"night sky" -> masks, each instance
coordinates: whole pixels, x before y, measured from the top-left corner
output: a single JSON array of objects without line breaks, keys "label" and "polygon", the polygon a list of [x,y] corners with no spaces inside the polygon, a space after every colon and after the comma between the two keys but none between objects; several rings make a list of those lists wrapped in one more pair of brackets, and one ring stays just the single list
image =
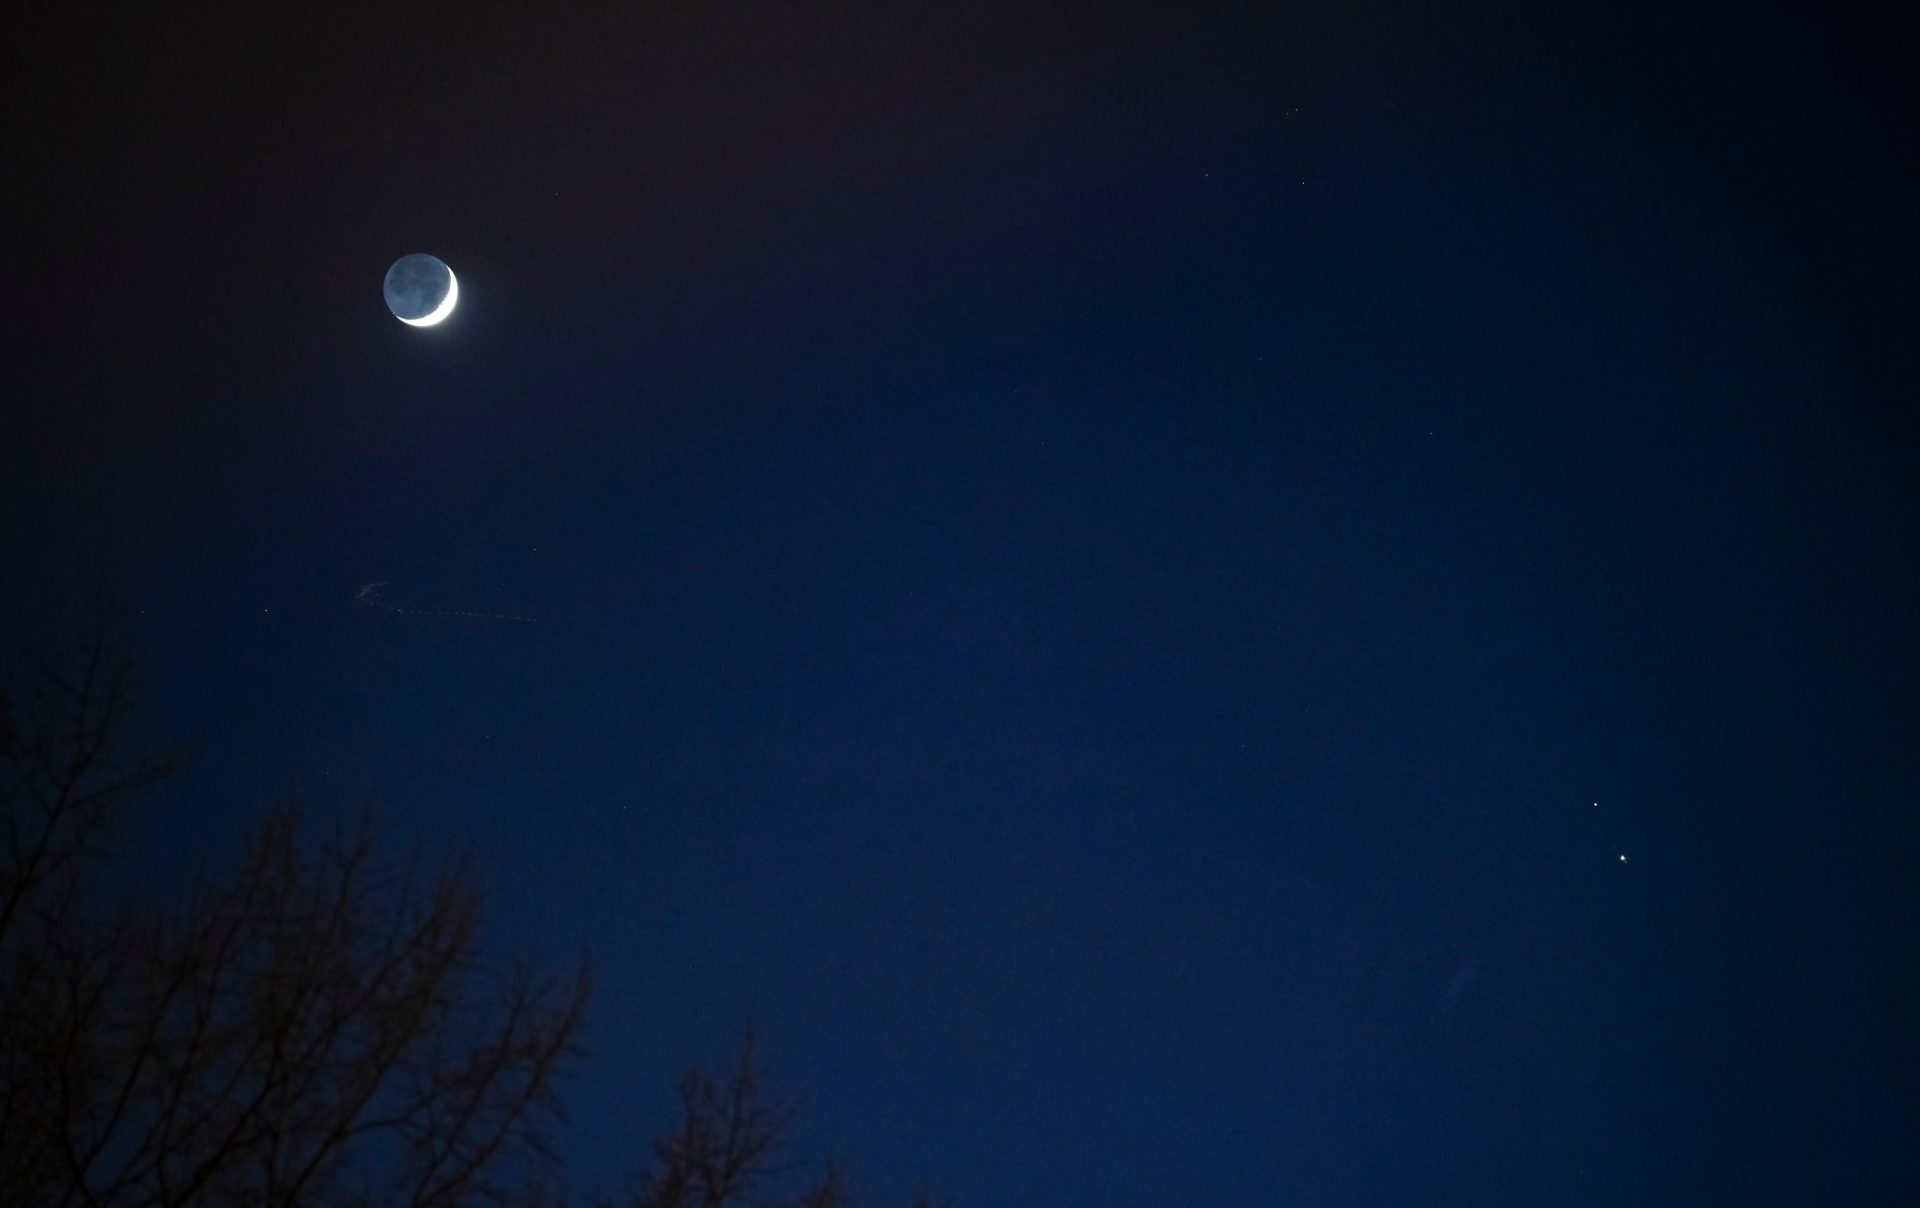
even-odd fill
[{"label": "night sky", "polygon": [[[594,964],[598,986],[561,1152],[577,1186],[633,1172],[686,1065],[726,1063],[753,1022],[777,1086],[805,1099],[804,1154],[843,1153],[872,1203],[898,1202],[923,1175],[959,1204],[1832,1204],[1918,1202],[1914,892],[1920,793],[1920,441],[1916,441],[1911,64],[1893,9],[1606,4],[1012,5],[687,4],[298,7],[246,2],[40,13],[9,29],[8,379],[0,412],[0,636],[41,646],[72,628],[103,575],[135,606],[153,738],[199,742],[199,759],[133,827],[131,876],[168,883],[292,792],[325,820],[378,796],[390,835],[474,852],[490,883],[494,946]],[[403,326],[382,305],[387,265],[417,251],[453,266],[461,303],[440,327]]]}]

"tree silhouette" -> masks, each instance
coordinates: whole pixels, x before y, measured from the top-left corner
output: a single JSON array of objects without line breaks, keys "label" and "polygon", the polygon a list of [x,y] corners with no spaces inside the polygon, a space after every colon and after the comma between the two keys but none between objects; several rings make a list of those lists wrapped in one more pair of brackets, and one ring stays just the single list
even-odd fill
[{"label": "tree silhouette", "polygon": [[[227,876],[201,878],[177,908],[107,900],[97,875],[127,807],[183,765],[181,756],[141,757],[121,749],[138,682],[121,640],[125,611],[107,607],[86,631],[71,674],[32,658],[0,684],[0,809],[8,842],[0,860],[0,1208],[409,1205],[418,1208],[563,1203],[547,1130],[558,1120],[555,1077],[574,1055],[590,988],[585,970],[559,977],[523,962],[499,967],[483,960],[477,941],[482,895],[465,861],[430,870],[417,852],[397,860],[380,855],[370,818],[333,836],[308,837],[294,807],[268,814]],[[751,1035],[731,1075],[685,1074],[678,1122],[654,1142],[652,1170],[622,1194],[587,1197],[592,1208],[836,1208],[849,1202],[848,1179],[835,1161],[807,1180],[786,1157],[796,1109],[766,1095]]]},{"label": "tree silhouette", "polygon": [[543,1126],[554,1118],[553,1076],[573,1050],[589,990],[584,973],[556,979],[524,964],[495,969],[481,962],[476,944],[481,895],[466,865],[428,872],[417,855],[397,861],[379,858],[369,823],[320,841],[305,839],[295,810],[275,812],[255,831],[232,874],[200,882],[180,911],[105,907],[90,877],[127,802],[179,766],[177,759],[125,759],[116,746],[136,690],[112,617],[91,628],[72,678],[39,663],[27,669],[25,690],[0,699],[0,799],[8,840],[0,870],[0,1204],[30,1205],[366,1204],[461,1205],[503,1198],[514,1166],[544,1152]]},{"label": "tree silhouette", "polygon": [[839,1164],[830,1159],[817,1179],[783,1199],[773,1191],[793,1170],[784,1155],[797,1113],[794,1104],[769,1099],[765,1093],[754,1040],[750,1033],[733,1073],[723,1080],[695,1070],[683,1076],[680,1087],[681,1113],[678,1125],[655,1141],[656,1170],[625,1200],[626,1208],[714,1208],[734,1204],[773,1204],[804,1208],[829,1208],[849,1202],[848,1182]]}]

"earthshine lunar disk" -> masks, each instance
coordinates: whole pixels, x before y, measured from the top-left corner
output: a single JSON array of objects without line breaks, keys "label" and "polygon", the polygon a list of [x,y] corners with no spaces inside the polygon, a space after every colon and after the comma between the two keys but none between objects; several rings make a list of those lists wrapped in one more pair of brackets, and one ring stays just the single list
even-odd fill
[{"label": "earthshine lunar disk", "polygon": [[390,267],[384,280],[384,294],[387,305],[396,318],[411,326],[426,327],[438,324],[452,312],[458,300],[457,280],[449,267],[437,258],[422,252],[403,256]]}]

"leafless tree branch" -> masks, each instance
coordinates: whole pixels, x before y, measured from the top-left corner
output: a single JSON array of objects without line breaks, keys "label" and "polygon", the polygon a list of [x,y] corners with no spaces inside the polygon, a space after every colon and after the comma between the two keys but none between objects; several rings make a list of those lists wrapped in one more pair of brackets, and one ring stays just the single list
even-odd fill
[{"label": "leafless tree branch", "polygon": [[[418,852],[384,857],[369,816],[335,835],[313,838],[291,805],[266,816],[226,874],[200,878],[175,909],[103,902],[93,873],[110,851],[117,821],[140,795],[183,765],[180,757],[143,758],[121,750],[138,682],[119,638],[125,611],[106,607],[88,632],[69,672],[32,660],[0,688],[0,1208],[451,1207],[505,1203],[562,1208],[546,1127],[561,1119],[554,1083],[577,1050],[590,985],[585,971],[557,977],[524,963],[496,969],[480,959],[481,887],[465,862],[431,870]],[[653,1144],[653,1171],[624,1196],[591,1198],[592,1208],[840,1208],[851,1200],[846,1173],[830,1160],[807,1182],[789,1158],[796,1108],[767,1094],[752,1035],[730,1075],[686,1074],[680,1086],[680,1120]]]},{"label": "leafless tree branch", "polygon": [[332,839],[309,840],[296,809],[276,811],[250,838],[236,870],[196,886],[181,911],[101,912],[85,876],[106,852],[118,812],[180,761],[123,759],[116,746],[134,698],[134,678],[110,617],[92,630],[73,676],[34,664],[24,694],[0,694],[0,806],[7,841],[0,869],[0,1203],[8,1205],[337,1205],[406,1202],[452,1208],[498,1197],[506,1171],[543,1153],[539,1125],[557,1113],[553,1080],[575,1049],[589,988],[584,973],[556,980],[522,967],[495,975],[478,960],[479,885],[464,864],[428,876],[419,857],[382,859],[369,820]]}]

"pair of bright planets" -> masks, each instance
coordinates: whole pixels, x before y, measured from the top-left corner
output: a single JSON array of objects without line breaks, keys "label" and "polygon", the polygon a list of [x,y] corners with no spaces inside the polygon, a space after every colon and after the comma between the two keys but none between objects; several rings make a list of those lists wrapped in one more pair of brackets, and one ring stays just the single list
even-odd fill
[{"label": "pair of bright planets", "polygon": [[[1628,858],[1624,853],[1620,853],[1617,858],[1619,863],[1624,864],[1628,862]],[[1599,808],[1599,804],[1597,801],[1592,803],[1594,808]]]},{"label": "pair of bright planets", "polygon": [[437,325],[451,314],[458,302],[458,285],[453,273],[445,263],[432,255],[416,253],[403,256],[390,267],[385,277],[383,290],[387,305],[396,318],[411,326],[424,327]]}]

